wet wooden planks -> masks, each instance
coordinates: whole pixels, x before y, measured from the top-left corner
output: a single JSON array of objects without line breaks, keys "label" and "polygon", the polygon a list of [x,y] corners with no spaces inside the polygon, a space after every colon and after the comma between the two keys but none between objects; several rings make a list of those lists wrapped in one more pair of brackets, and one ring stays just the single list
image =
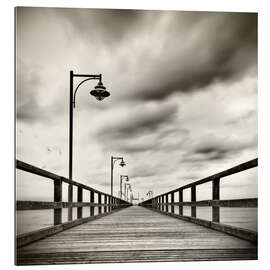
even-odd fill
[{"label": "wet wooden planks", "polygon": [[55,264],[78,263],[124,262],[167,261],[213,260],[230,260],[253,259],[257,259],[257,246],[247,241],[188,222],[169,217],[138,206],[132,206],[98,220],[92,221],[59,233],[21,248],[17,249],[17,264],[21,265],[32,264]]}]

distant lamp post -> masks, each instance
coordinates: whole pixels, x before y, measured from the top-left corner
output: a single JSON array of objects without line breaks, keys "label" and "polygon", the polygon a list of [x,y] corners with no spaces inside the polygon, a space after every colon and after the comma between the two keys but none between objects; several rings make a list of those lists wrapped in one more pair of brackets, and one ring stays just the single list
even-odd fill
[{"label": "distant lamp post", "polygon": [[153,191],[151,190],[147,192],[146,195],[149,196],[149,199],[153,197]]},{"label": "distant lamp post", "polygon": [[117,160],[121,160],[120,164],[118,164],[122,167],[124,167],[126,165],[124,161],[123,157],[115,157],[111,156],[111,194],[113,197],[113,171],[114,165]]},{"label": "distant lamp post", "polygon": [[[89,80],[99,80],[97,86],[95,86],[94,90],[90,91],[90,94],[100,101],[109,96],[110,96],[110,94],[103,85],[102,80],[102,74],[96,75],[78,74],[74,74],[74,72],[70,70],[70,92],[69,113],[69,179],[72,180],[73,170],[73,115],[73,110],[75,107],[75,102],[76,94],[80,86],[85,82]],[[80,82],[76,88],[74,92],[73,91],[73,79],[77,77],[84,78],[86,78]],[[68,201],[71,202],[73,201],[73,192],[72,185],[69,185],[68,190]],[[72,208],[71,205],[68,209],[68,220],[72,220]]]},{"label": "distant lamp post", "polygon": [[125,183],[125,200],[128,201],[128,191],[129,189],[127,188],[131,188],[131,185],[129,183]]},{"label": "distant lamp post", "polygon": [[130,200],[129,195],[129,191],[132,192],[132,189],[130,184],[127,184],[127,187],[126,198],[127,196],[126,201],[129,202]]},{"label": "distant lamp post", "polygon": [[123,192],[122,191],[122,182],[124,178],[128,183],[129,179],[128,175],[120,175],[120,198],[122,199]]}]

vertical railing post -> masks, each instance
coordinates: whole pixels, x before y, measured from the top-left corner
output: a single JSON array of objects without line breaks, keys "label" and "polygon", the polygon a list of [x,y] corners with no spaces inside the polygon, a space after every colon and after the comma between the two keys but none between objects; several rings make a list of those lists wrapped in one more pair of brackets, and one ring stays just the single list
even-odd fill
[{"label": "vertical railing post", "polygon": [[164,195],[166,196],[166,210],[164,211],[168,212],[168,200],[169,202],[168,198],[168,194]]},{"label": "vertical railing post", "polygon": [[[59,180],[55,180],[54,183],[54,202],[61,202],[62,200],[62,181],[61,179]],[[54,209],[54,225],[57,225],[62,223],[62,207],[60,208]]]},{"label": "vertical railing post", "polygon": [[[183,201],[183,191],[181,188],[179,191],[179,203],[182,203]],[[179,205],[179,215],[183,215],[183,206],[181,205]]]},{"label": "vertical railing post", "polygon": [[104,195],[104,205],[105,203],[104,208],[104,213],[108,212],[107,211],[107,205],[106,207],[107,201],[107,195]]},{"label": "vertical railing post", "polygon": [[[220,180],[219,178],[212,181],[212,200],[220,200]],[[215,222],[220,222],[220,210],[219,206],[212,206],[212,221]]]},{"label": "vertical railing post", "polygon": [[160,210],[164,211],[164,195],[162,195],[162,209]]},{"label": "vertical railing post", "polygon": [[[90,193],[90,203],[94,204],[94,191],[91,190]],[[94,206],[90,206],[90,216],[94,216]]]},{"label": "vertical railing post", "polygon": [[107,208],[109,213],[111,210],[111,205],[110,207],[111,202],[111,198],[109,194],[107,200],[108,203],[108,207]]},{"label": "vertical railing post", "polygon": [[[191,188],[191,202],[196,202],[196,185],[193,185]],[[196,204],[195,206],[191,206],[191,216],[196,218]]]},{"label": "vertical railing post", "polygon": [[158,200],[158,210],[161,210],[161,203],[160,205],[161,201],[161,197],[159,195]]},{"label": "vertical railing post", "polygon": [[73,214],[73,209],[72,205],[73,199],[73,186],[74,185],[70,184],[68,186],[68,201],[71,205],[68,208],[68,221],[72,221],[73,217],[72,212]]},{"label": "vertical railing post", "polygon": [[101,193],[98,193],[98,205],[99,203],[98,210],[98,214],[101,214],[102,212],[102,207],[100,206],[101,202]]},{"label": "vertical railing post", "polygon": [[[82,202],[83,196],[83,191],[82,187],[78,186],[77,191],[77,201],[78,203]],[[83,218],[82,217],[82,207],[78,207],[77,210],[77,219]]]},{"label": "vertical railing post", "polygon": [[174,192],[172,192],[171,195],[171,204],[172,202],[171,207],[171,213],[174,213]]}]

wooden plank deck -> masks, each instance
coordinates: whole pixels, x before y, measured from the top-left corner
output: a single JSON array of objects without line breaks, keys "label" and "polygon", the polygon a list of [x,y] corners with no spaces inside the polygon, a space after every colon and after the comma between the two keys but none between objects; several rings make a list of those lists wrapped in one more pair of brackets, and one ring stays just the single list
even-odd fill
[{"label": "wooden plank deck", "polygon": [[145,208],[137,206],[132,206],[97,220],[89,222],[54,235],[34,243],[28,245],[17,250],[17,265],[88,263],[131,262],[184,261],[211,260],[245,260],[257,258],[257,246],[250,242],[195,224],[160,214]]}]

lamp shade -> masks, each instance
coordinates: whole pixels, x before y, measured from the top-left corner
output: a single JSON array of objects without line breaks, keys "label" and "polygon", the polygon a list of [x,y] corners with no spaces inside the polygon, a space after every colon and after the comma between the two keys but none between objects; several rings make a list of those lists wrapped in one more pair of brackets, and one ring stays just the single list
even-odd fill
[{"label": "lamp shade", "polygon": [[124,161],[122,160],[119,165],[123,167],[126,165]]},{"label": "lamp shade", "polygon": [[107,91],[105,85],[104,87],[101,81],[100,81],[96,87],[95,85],[95,89],[91,91],[90,90],[90,94],[96,98],[96,99],[100,101],[109,96],[110,96],[110,93]]}]

